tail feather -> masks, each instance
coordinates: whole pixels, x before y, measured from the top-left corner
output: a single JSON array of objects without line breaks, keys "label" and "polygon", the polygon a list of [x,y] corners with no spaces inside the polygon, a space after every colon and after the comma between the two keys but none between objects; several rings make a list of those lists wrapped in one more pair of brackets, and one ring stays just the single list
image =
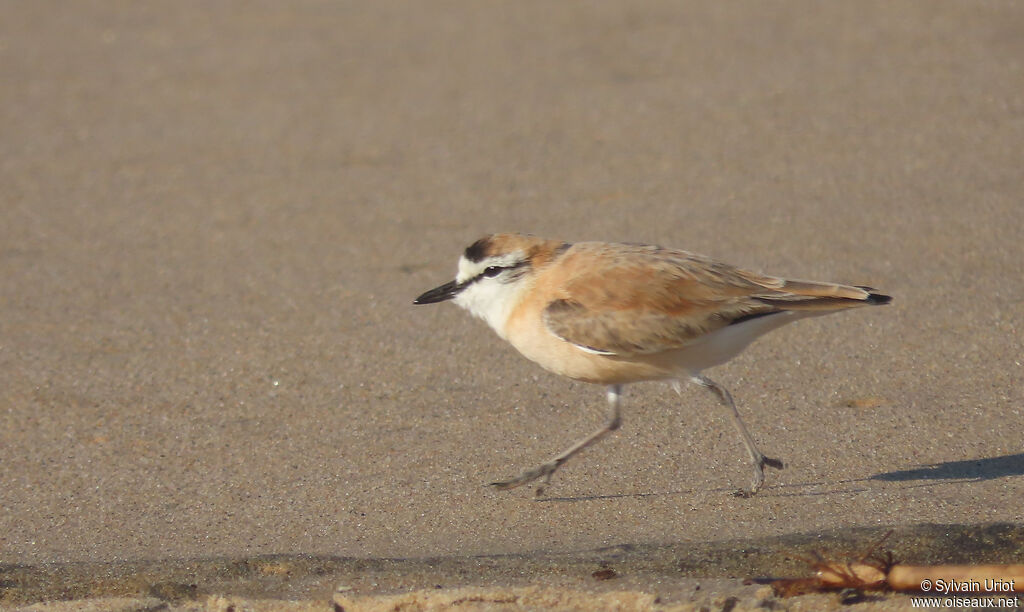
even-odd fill
[{"label": "tail feather", "polygon": [[761,302],[782,310],[825,311],[858,307],[868,305],[880,305],[889,303],[892,299],[890,296],[878,293],[872,288],[864,286],[851,286],[810,281],[786,280],[776,291],[767,295],[760,295],[755,298]]},{"label": "tail feather", "polygon": [[786,280],[779,290],[783,292],[809,297],[840,298],[859,300],[865,300],[870,292],[871,288],[842,285],[841,284],[796,280]]}]

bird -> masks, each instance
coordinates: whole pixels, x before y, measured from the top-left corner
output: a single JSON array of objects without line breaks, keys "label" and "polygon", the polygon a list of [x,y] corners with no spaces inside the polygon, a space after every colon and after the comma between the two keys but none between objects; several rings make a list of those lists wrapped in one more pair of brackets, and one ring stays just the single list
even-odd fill
[{"label": "bird", "polygon": [[645,381],[668,381],[678,393],[688,380],[710,391],[727,412],[750,457],[754,475],[750,486],[734,493],[745,498],[755,495],[765,483],[764,468],[784,469],[783,461],[763,455],[745,426],[728,389],[704,375],[703,370],[726,363],[762,335],[793,321],[858,307],[888,304],[893,299],[870,287],[788,279],[743,269],[691,252],[647,244],[599,242],[569,242],[516,233],[496,233],[478,239],[461,253],[455,279],[417,296],[413,304],[432,304],[450,300],[484,322],[528,359],[556,375],[607,387],[608,413],[603,425],[559,454],[513,478],[488,483],[501,491],[541,480],[534,493],[540,497],[556,471],[574,455],[621,427],[620,406],[625,385]]}]

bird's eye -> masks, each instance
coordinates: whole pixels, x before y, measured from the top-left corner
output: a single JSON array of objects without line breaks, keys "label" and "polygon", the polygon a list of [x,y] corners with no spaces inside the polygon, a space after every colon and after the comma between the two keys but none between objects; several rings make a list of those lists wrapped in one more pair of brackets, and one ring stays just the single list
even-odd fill
[{"label": "bird's eye", "polygon": [[503,270],[503,268],[498,266],[489,266],[483,270],[483,275],[487,277],[492,278],[500,274]]}]

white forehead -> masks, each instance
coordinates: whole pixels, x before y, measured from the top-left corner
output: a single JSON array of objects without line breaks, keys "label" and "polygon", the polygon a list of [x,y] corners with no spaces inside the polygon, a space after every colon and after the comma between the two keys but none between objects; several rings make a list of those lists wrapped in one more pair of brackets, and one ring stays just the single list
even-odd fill
[{"label": "white forehead", "polygon": [[468,259],[464,256],[460,257],[456,279],[457,282],[461,283],[477,276],[486,268],[492,266],[506,267],[515,265],[522,261],[526,255],[519,250],[509,253],[494,255],[483,259],[479,262],[474,262]]}]

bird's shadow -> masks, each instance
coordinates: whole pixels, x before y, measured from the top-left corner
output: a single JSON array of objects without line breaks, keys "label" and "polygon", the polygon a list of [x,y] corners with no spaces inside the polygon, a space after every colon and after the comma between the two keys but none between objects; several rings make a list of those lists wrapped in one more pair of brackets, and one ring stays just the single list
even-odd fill
[{"label": "bird's shadow", "polygon": [[664,492],[627,493],[609,494],[603,494],[576,496],[575,497],[565,496],[558,497],[540,496],[533,498],[537,502],[577,502],[606,500],[626,498],[640,499],[644,498],[665,496],[672,495],[681,495],[692,491],[668,491]]},{"label": "bird's shadow", "polygon": [[877,474],[868,478],[872,480],[895,482],[901,482],[927,480],[946,480],[975,481],[990,480],[1003,477],[1024,475],[1024,453],[996,457],[959,461],[954,461],[924,465],[914,469],[901,470]]},{"label": "bird's shadow", "polygon": [[[1006,477],[1024,475],[1024,453],[961,461],[954,461],[923,465],[917,468],[880,473],[869,477],[843,480],[835,482],[809,482],[770,486],[757,497],[774,496],[783,497],[865,492],[870,488],[854,485],[868,481],[903,482],[909,488],[935,486],[945,481],[949,483],[983,481]],[[628,498],[640,498],[695,493],[695,490],[658,492],[608,494],[573,497],[536,497],[535,502],[574,502]],[[786,492],[780,490],[799,487],[833,485],[829,490]],[[713,491],[734,491],[734,489],[720,488]],[[926,481],[920,484],[909,484],[915,481]]]}]

